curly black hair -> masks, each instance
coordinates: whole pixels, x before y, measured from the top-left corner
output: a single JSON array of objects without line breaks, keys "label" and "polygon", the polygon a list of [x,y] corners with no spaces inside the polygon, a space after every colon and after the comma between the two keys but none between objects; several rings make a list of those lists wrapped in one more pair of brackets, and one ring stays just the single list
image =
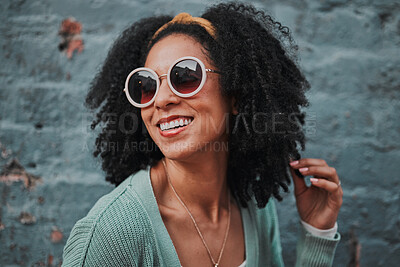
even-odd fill
[{"label": "curly black hair", "polygon": [[[281,202],[280,187],[287,193],[290,182],[288,170],[289,160],[300,158],[299,150],[305,149],[305,135],[302,127],[305,122],[305,114],[301,109],[309,104],[304,92],[311,87],[297,65],[297,48],[293,41],[289,30],[264,12],[257,10],[252,5],[233,2],[210,6],[201,17],[210,21],[216,29],[217,35],[215,39],[202,27],[197,24],[173,24],[163,30],[151,41],[153,34],[163,25],[173,18],[169,16],[156,16],[142,19],[124,30],[111,49],[101,69],[93,80],[86,98],[86,106],[97,111],[96,117],[91,126],[94,130],[99,123],[103,127],[96,140],[95,158],[100,155],[103,169],[106,173],[106,180],[114,184],[118,185],[130,175],[149,166],[153,166],[164,156],[150,137],[141,118],[140,109],[133,107],[127,100],[123,91],[125,79],[131,70],[143,66],[147,55],[152,46],[163,37],[175,33],[187,34],[202,44],[214,64],[222,73],[220,79],[223,94],[228,97],[235,97],[238,114],[232,117],[234,122],[229,124],[229,154],[227,176],[229,188],[242,206],[247,207],[246,202],[254,197],[259,208],[265,207],[271,195]],[[131,144],[137,146],[133,150]]]}]

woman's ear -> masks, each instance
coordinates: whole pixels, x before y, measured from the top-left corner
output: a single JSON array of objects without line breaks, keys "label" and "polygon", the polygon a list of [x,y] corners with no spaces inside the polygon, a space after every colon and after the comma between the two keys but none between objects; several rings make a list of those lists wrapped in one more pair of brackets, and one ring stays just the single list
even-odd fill
[{"label": "woman's ear", "polygon": [[237,115],[238,113],[237,109],[236,100],[233,96],[231,99],[231,107],[232,113],[233,115]]}]

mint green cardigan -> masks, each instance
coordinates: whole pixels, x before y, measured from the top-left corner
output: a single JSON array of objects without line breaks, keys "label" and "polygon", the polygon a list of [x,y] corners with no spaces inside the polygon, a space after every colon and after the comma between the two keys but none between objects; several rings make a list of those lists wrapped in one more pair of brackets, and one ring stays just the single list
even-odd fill
[{"label": "mint green cardigan", "polygon": [[[177,253],[160,214],[150,181],[149,168],[130,176],[110,193],[100,198],[87,215],[76,223],[71,232],[63,251],[63,266],[97,266],[101,267],[124,266],[156,266],[177,267],[181,266]],[[264,209],[257,209],[254,201],[249,201],[249,208],[240,208],[244,231],[247,267],[266,266],[284,266],[280,238],[277,214],[274,202],[272,197]],[[296,266],[331,266],[337,245],[340,240],[340,234],[336,233],[333,239],[311,235],[302,227],[298,240]]]}]

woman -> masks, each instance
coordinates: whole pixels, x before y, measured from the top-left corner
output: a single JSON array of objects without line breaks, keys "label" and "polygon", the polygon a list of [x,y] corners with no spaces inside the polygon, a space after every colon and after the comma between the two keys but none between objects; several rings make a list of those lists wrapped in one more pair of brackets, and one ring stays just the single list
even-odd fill
[{"label": "woman", "polygon": [[[96,141],[97,149],[94,156],[101,155],[107,180],[117,185],[116,189],[99,200],[86,217],[76,223],[64,249],[64,266],[283,266],[278,223],[272,196],[281,201],[280,188],[287,192],[290,181],[287,171],[289,169],[295,185],[295,196],[302,227],[297,248],[297,265],[302,266],[328,266],[332,264],[336,246],[340,239],[336,222],[343,195],[337,172],[322,159],[300,158],[297,143],[304,149],[304,134],[300,127],[304,124],[304,115],[299,109],[308,104],[303,92],[310,87],[289,54],[295,48],[285,50],[279,39],[291,40],[287,29],[251,6],[234,3],[212,6],[199,19],[182,12],[173,18],[168,16],[146,18],[134,24],[124,32],[111,49],[102,69],[96,77],[87,98],[88,107],[95,109],[102,106],[92,127],[96,127],[102,120],[105,124]],[[307,187],[301,175],[310,175],[320,178],[312,180],[312,186]]]}]

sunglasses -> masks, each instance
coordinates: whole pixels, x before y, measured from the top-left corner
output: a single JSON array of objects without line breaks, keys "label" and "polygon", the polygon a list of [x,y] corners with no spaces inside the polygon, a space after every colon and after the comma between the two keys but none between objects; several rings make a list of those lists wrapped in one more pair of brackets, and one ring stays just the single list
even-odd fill
[{"label": "sunglasses", "polygon": [[157,75],[157,73],[151,69],[143,67],[137,68],[130,72],[126,79],[124,91],[129,102],[135,107],[142,108],[149,106],[153,103],[160,87],[160,78],[167,75],[167,81],[172,92],[181,97],[185,98],[193,96],[201,90],[206,80],[206,72],[218,73],[222,72],[210,69],[206,69],[204,63],[196,57],[186,56],[176,60],[169,69],[167,74]]}]

